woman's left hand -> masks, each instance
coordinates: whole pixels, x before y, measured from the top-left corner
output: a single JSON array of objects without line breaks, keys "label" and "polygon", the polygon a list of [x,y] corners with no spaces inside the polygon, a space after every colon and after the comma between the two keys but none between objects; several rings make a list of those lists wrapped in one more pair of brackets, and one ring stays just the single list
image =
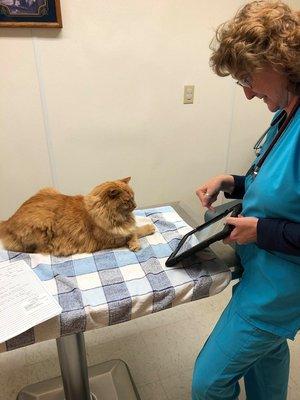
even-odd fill
[{"label": "woman's left hand", "polygon": [[239,244],[245,244],[253,242],[256,242],[257,238],[257,228],[258,218],[254,217],[244,217],[240,215],[237,217],[228,217],[225,222],[235,227],[229,236],[222,241],[227,244],[231,242],[235,242]]}]

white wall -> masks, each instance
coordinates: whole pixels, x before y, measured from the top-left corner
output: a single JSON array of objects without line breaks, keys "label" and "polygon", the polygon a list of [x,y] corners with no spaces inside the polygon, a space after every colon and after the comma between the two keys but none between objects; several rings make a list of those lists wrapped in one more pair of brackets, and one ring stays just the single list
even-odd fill
[{"label": "white wall", "polygon": [[[68,194],[85,193],[98,183],[130,175],[138,204],[142,206],[179,200],[199,219],[199,204],[194,194],[196,188],[210,176],[226,171],[244,172],[253,156],[251,147],[271,117],[264,104],[255,100],[247,102],[231,78],[218,78],[208,67],[209,51],[208,46],[215,27],[233,14],[244,1],[230,0],[223,1],[185,0],[122,0],[102,1],[62,0],[62,12],[64,27],[61,31],[45,29],[0,29],[1,51],[0,128],[0,219],[7,218],[19,204],[43,186],[53,185]],[[195,100],[193,105],[182,104],[183,87],[186,83],[195,85]]]},{"label": "white wall", "polygon": [[[138,204],[143,205],[180,200],[193,212],[194,217],[200,218],[200,208],[194,193],[197,186],[210,176],[225,171],[244,172],[253,156],[251,147],[270,118],[265,106],[258,101],[246,102],[241,91],[230,78],[217,78],[208,67],[209,50],[208,46],[214,27],[231,16],[244,1],[238,0],[90,0],[61,0],[64,26],[63,30],[0,29],[1,68],[0,103],[0,219],[7,218],[21,202],[43,186],[54,185],[66,193],[86,192],[94,185],[102,181],[132,175]],[[85,334],[89,364],[95,364],[113,358],[121,358],[128,363],[142,398],[166,398],[160,390],[162,385],[172,399],[184,399],[183,390],[189,391],[193,360],[230,295],[229,288],[221,295],[161,313]],[[13,400],[22,386],[56,376],[59,372],[55,341],[49,341],[1,355],[0,376],[0,400]],[[291,353],[291,398],[298,398],[299,344],[295,340]],[[195,84],[195,103],[190,106],[181,104],[184,84]],[[160,379],[154,382],[151,368],[143,368],[154,360],[155,373]],[[290,4],[299,9],[300,0],[292,0]],[[185,341],[183,352],[179,344],[182,337]],[[163,351],[167,356],[161,357]]]}]

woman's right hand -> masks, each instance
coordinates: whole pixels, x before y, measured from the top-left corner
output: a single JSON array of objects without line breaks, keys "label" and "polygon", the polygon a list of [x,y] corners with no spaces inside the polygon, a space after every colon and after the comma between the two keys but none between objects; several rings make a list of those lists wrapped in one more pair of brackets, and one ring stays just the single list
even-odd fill
[{"label": "woman's right hand", "polygon": [[203,207],[207,207],[208,209],[213,210],[212,204],[217,200],[220,190],[231,194],[234,189],[234,179],[232,175],[219,175],[209,180],[201,186],[196,190],[196,194],[199,198],[201,202]]}]

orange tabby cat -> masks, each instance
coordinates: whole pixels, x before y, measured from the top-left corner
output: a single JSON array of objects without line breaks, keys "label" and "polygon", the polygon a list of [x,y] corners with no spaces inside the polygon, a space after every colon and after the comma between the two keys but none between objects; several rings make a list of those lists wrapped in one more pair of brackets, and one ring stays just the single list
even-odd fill
[{"label": "orange tabby cat", "polygon": [[15,214],[7,220],[0,223],[0,238],[5,249],[17,252],[44,253],[59,256],[67,256],[77,253],[88,253],[105,249],[121,247],[127,244],[130,250],[135,251],[140,249],[138,238],[155,232],[155,226],[148,224],[140,227],[136,226],[134,217],[132,212],[135,208],[134,193],[128,184],[130,177],[115,181],[107,182],[95,187],[87,196],[80,195],[72,196],[65,195],[52,188],[46,188],[41,190],[35,195],[22,204]]}]

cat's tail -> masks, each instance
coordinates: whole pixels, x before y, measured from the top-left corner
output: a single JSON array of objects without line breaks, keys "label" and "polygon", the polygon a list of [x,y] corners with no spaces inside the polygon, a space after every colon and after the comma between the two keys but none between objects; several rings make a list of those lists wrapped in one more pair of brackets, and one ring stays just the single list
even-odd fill
[{"label": "cat's tail", "polygon": [[0,239],[4,236],[5,228],[5,221],[0,221]]},{"label": "cat's tail", "polygon": [[4,221],[0,221],[0,250],[3,250],[4,248],[3,240],[1,239],[3,239],[5,234],[4,231],[5,228],[3,227],[5,226]]}]

